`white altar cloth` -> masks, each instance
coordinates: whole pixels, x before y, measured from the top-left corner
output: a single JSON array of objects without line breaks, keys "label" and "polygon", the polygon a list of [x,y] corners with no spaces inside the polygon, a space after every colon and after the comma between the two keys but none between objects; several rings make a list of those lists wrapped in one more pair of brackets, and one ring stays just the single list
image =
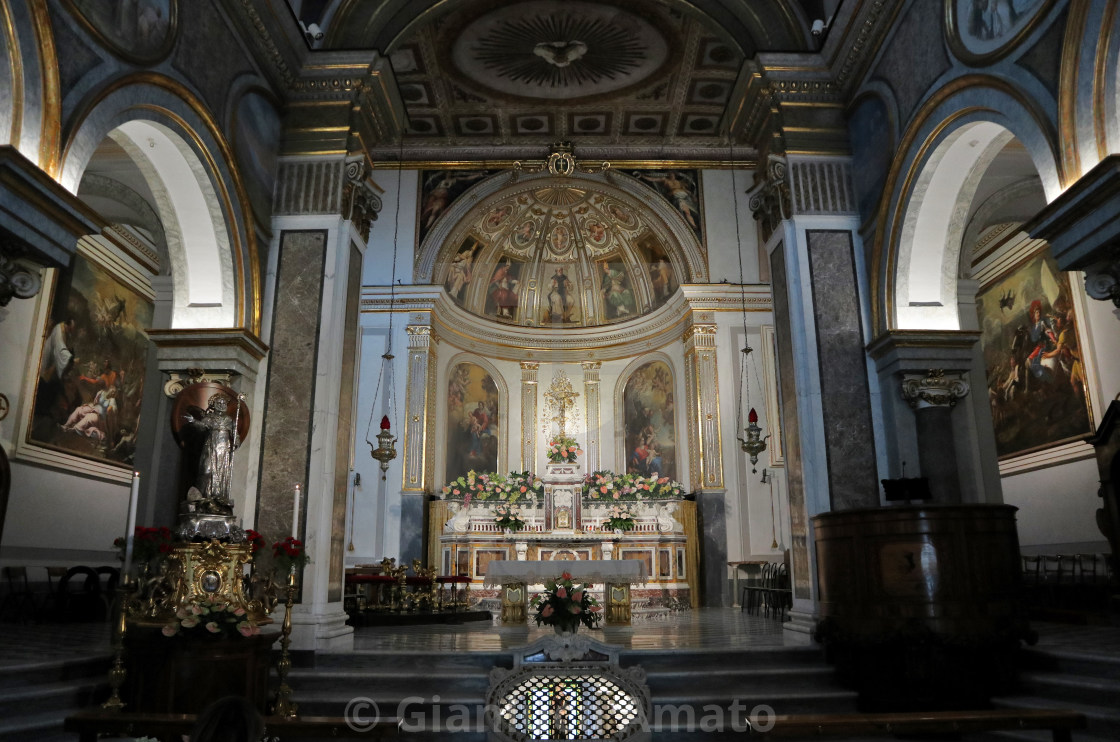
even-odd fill
[{"label": "white altar cloth", "polygon": [[534,560],[495,560],[488,563],[484,584],[488,587],[513,584],[541,584],[558,578],[565,572],[571,574],[573,581],[583,583],[643,583],[647,576],[644,562],[633,560],[540,561]]}]

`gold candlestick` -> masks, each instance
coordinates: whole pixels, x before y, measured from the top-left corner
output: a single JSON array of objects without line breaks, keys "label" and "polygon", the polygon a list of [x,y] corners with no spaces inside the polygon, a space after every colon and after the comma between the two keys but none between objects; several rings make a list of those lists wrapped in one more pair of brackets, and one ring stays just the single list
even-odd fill
[{"label": "gold candlestick", "polygon": [[111,690],[111,696],[101,705],[105,710],[119,712],[127,705],[120,699],[120,689],[123,685],[127,676],[127,670],[123,661],[124,651],[124,641],[127,630],[127,606],[131,585],[131,580],[129,574],[123,574],[116,591],[115,608],[115,616],[116,622],[113,639],[114,659],[108,674],[108,680]]},{"label": "gold candlestick", "polygon": [[296,569],[294,564],[289,573],[286,591],[286,611],[282,626],[281,641],[282,652],[277,667],[277,672],[280,682],[276,700],[273,709],[273,715],[289,718],[296,718],[298,714],[298,705],[291,700],[292,690],[287,684],[286,679],[291,667],[291,659],[289,651],[291,628],[291,617],[296,590]]}]

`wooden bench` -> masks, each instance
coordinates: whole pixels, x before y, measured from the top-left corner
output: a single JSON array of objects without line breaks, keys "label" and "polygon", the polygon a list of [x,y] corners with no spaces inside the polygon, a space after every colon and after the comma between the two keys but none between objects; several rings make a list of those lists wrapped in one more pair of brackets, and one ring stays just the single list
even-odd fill
[{"label": "wooden bench", "polygon": [[[113,712],[100,709],[87,709],[65,718],[65,730],[79,734],[79,742],[95,742],[102,734],[125,735],[129,737],[150,736],[164,741],[179,740],[192,732],[197,716],[192,714],[168,714]],[[300,738],[358,738],[371,740],[397,736],[401,720],[394,718],[350,724],[343,717],[326,717],[304,716],[293,718],[269,716],[264,718],[267,737],[278,737],[285,740]]]},{"label": "wooden bench", "polygon": [[781,737],[830,737],[881,736],[923,734],[963,734],[996,731],[1023,730],[1051,730],[1053,742],[1071,742],[1071,730],[1085,728],[1086,720],[1083,714],[1068,710],[1040,709],[994,709],[990,710],[858,714],[780,715],[753,718],[750,734]]}]

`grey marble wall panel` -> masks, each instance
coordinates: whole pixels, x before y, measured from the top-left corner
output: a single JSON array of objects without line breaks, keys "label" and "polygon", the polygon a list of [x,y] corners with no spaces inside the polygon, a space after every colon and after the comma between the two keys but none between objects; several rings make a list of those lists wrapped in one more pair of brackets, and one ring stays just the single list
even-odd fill
[{"label": "grey marble wall panel", "polygon": [[709,492],[699,491],[696,495],[697,508],[701,543],[701,604],[706,607],[720,607],[728,605],[726,514],[724,495],[722,491]]},{"label": "grey marble wall panel", "polygon": [[412,560],[418,559],[426,563],[426,551],[424,535],[426,531],[425,526],[429,497],[423,494],[403,493],[401,499],[400,554],[398,564],[411,564]]},{"label": "grey marble wall panel", "polygon": [[358,305],[361,289],[362,253],[355,247],[351,245],[347,281],[340,384],[337,408],[338,414],[336,437],[330,561],[330,570],[328,580],[328,601],[342,601],[344,570],[344,553],[347,538],[346,529],[348,494],[350,478],[350,459],[354,446],[353,436],[355,367],[357,345]]},{"label": "grey marble wall panel", "polygon": [[801,459],[799,418],[794,371],[793,350],[784,245],[778,245],[771,254],[771,268],[780,401],[783,442],[783,450],[785,455],[791,538],[791,575],[795,597],[805,599],[811,598],[811,582],[808,545],[809,524],[805,504],[804,478]]},{"label": "grey marble wall panel", "polygon": [[[308,475],[315,379],[315,365],[318,352],[323,276],[327,235],[325,231],[287,231],[280,236],[269,368],[265,405],[259,493],[257,503],[257,529],[271,540],[291,533],[293,489],[296,484],[306,485]],[[300,524],[306,524],[307,500],[331,495],[307,490],[301,504]]]},{"label": "grey marble wall panel", "polygon": [[900,14],[900,19],[893,37],[887,41],[887,48],[872,76],[886,81],[895,94],[901,121],[908,121],[921,98],[951,64],[941,40],[943,1],[918,0],[910,3]]},{"label": "grey marble wall panel", "polygon": [[845,231],[808,230],[806,234],[809,259],[818,354],[831,504],[833,510],[878,506],[879,502],[870,400],[851,232]]}]

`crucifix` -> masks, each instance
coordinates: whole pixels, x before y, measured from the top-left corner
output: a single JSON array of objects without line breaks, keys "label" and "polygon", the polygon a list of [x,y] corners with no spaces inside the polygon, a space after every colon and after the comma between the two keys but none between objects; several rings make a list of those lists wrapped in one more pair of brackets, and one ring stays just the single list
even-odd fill
[{"label": "crucifix", "polygon": [[556,423],[558,427],[558,434],[561,438],[566,435],[567,417],[570,409],[574,406],[575,400],[580,394],[574,391],[571,382],[566,376],[562,369],[554,378],[550,387],[543,395],[554,413],[549,421]]}]

